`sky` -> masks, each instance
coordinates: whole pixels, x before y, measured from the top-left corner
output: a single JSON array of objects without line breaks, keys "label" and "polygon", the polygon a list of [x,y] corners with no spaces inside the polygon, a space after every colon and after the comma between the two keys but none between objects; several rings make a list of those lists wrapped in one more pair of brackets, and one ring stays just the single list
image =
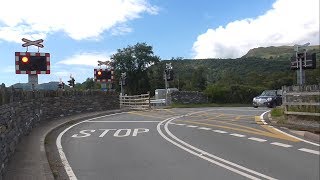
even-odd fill
[{"label": "sky", "polygon": [[[118,49],[144,42],[153,47],[154,54],[158,56],[163,60],[167,60],[173,57],[180,57],[188,59],[211,58],[238,58],[246,54],[248,50],[258,47],[304,44],[308,42],[312,45],[319,45],[319,0],[171,0],[44,0],[1,0],[0,5],[0,83],[4,83],[8,86],[17,83],[25,83],[29,80],[27,75],[15,74],[15,52],[25,52],[26,48],[22,47],[22,37],[31,40],[43,39],[44,48],[40,48],[40,52],[51,53],[51,75],[39,75],[39,83],[62,80],[66,83],[71,75],[80,83],[93,76],[93,70],[97,65],[97,61],[107,61]],[[29,52],[38,52],[37,47],[29,47]]]}]

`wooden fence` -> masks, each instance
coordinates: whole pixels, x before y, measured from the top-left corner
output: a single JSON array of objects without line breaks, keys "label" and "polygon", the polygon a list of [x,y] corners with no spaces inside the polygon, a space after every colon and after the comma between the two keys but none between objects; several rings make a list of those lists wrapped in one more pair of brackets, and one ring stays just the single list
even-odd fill
[{"label": "wooden fence", "polygon": [[320,85],[309,85],[307,86],[287,86],[289,87],[284,86],[282,87],[283,95],[282,97],[283,105],[285,109],[284,114],[295,115],[316,116],[320,116]]},{"label": "wooden fence", "polygon": [[120,108],[127,108],[139,110],[145,110],[150,109],[150,95],[149,93],[147,94],[136,95],[130,96],[121,96],[120,94]]}]

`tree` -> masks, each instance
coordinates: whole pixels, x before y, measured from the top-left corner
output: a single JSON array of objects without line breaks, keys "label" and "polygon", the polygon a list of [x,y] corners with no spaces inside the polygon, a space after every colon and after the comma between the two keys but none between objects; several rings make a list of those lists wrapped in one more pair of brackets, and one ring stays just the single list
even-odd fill
[{"label": "tree", "polygon": [[136,94],[145,93],[150,90],[149,80],[148,75],[146,70],[151,66],[159,62],[160,58],[153,53],[152,46],[150,46],[145,43],[137,43],[136,45],[121,49],[118,49],[116,53],[111,56],[116,73],[116,77],[120,77],[120,73],[126,72],[127,74],[128,85],[126,89],[127,93],[132,94]]},{"label": "tree", "polygon": [[206,83],[207,80],[205,76],[205,68],[202,66],[199,67],[193,71],[191,82],[193,89],[199,91],[203,91],[206,87],[207,86]]}]

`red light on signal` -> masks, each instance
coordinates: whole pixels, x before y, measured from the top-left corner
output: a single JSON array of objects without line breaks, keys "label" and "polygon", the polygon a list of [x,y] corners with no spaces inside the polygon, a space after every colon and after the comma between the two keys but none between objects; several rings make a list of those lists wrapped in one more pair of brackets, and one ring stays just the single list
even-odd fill
[{"label": "red light on signal", "polygon": [[23,57],[21,58],[23,59],[21,59],[23,63],[28,63],[29,62],[29,58],[25,56]]},{"label": "red light on signal", "polygon": [[103,72],[99,71],[97,72],[98,76],[101,76],[103,74],[101,73]]}]

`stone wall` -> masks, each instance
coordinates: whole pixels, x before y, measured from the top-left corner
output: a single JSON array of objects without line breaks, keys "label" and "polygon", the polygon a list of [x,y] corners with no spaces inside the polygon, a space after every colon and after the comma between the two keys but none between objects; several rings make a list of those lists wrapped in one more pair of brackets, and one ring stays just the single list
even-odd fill
[{"label": "stone wall", "polygon": [[207,103],[208,101],[207,96],[205,96],[202,92],[186,91],[176,91],[171,93],[171,100],[173,103],[180,104],[198,104]]},{"label": "stone wall", "polygon": [[37,126],[40,122],[53,120],[62,117],[80,113],[109,110],[114,109],[119,109],[119,98],[118,94],[99,91],[84,91],[82,92],[76,91],[15,91],[15,90],[1,87],[0,90],[1,103],[0,110],[0,180],[4,173],[10,159],[14,153],[16,146],[23,136],[28,135],[31,131],[33,127]]}]

